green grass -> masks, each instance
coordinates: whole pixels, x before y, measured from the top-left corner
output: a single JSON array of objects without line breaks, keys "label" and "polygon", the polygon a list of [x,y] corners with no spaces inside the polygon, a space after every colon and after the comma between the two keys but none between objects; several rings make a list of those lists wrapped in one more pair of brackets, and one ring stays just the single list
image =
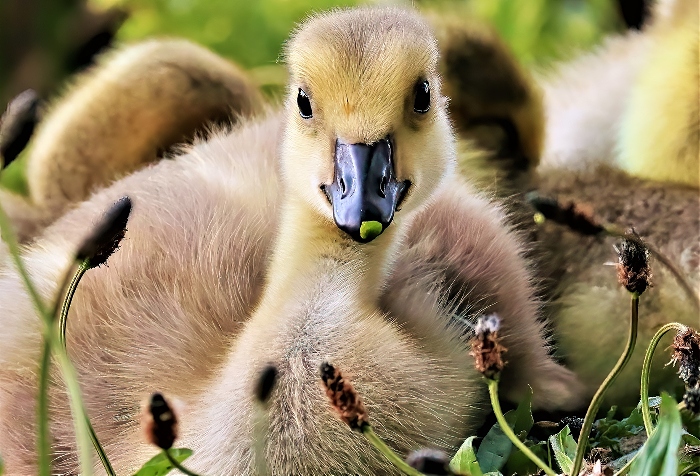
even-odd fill
[{"label": "green grass", "polygon": [[[119,5],[131,11],[130,17],[119,32],[119,40],[133,41],[153,36],[172,35],[185,37],[204,45],[248,68],[275,64],[280,56],[281,46],[291,30],[310,13],[340,7],[378,2],[364,0],[262,0],[258,1],[230,0],[92,0],[95,4],[104,6]],[[392,2],[405,5],[415,4],[418,8],[442,11],[468,18],[476,18],[491,23],[513,49],[519,59],[529,65],[540,65],[571,56],[574,51],[590,48],[601,40],[604,35],[622,27],[611,0],[425,0],[414,2],[404,0]]]}]

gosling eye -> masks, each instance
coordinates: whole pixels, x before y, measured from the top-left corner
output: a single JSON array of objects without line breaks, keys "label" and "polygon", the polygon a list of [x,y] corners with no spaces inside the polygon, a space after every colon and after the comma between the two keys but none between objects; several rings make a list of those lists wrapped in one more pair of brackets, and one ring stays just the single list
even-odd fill
[{"label": "gosling eye", "polygon": [[301,117],[305,119],[308,119],[312,117],[312,110],[309,98],[307,94],[300,87],[298,91],[297,102],[298,106]]},{"label": "gosling eye", "polygon": [[414,106],[414,110],[416,113],[423,114],[427,113],[430,108],[430,89],[429,82],[426,80],[417,82],[414,88],[415,93]]}]

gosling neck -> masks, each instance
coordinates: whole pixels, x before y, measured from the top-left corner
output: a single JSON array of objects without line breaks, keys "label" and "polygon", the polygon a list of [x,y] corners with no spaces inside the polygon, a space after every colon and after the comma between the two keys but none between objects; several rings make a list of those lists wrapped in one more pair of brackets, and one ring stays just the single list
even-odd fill
[{"label": "gosling neck", "polygon": [[263,298],[263,302],[280,298],[285,288],[301,275],[314,273],[321,266],[327,267],[329,262],[340,270],[361,275],[356,282],[362,283],[357,295],[363,299],[376,303],[400,239],[399,224],[393,223],[378,237],[369,243],[357,243],[333,223],[299,198],[289,197],[287,203],[282,207],[278,233]]}]

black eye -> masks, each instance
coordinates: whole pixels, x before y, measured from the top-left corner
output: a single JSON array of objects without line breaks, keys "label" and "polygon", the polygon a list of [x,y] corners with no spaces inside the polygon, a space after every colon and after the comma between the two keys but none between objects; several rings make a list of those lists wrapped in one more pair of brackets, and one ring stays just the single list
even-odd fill
[{"label": "black eye", "polygon": [[301,89],[298,90],[297,102],[301,117],[305,119],[308,119],[312,117],[312,110],[309,98],[307,94]]},{"label": "black eye", "polygon": [[430,88],[429,84],[427,80],[423,80],[418,82],[415,86],[414,91],[415,89],[414,111],[419,114],[423,114],[427,113],[430,108]]}]

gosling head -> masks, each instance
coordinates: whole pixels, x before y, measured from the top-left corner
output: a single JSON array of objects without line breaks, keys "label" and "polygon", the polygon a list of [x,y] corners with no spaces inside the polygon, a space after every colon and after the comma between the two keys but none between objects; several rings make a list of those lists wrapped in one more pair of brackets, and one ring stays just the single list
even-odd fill
[{"label": "gosling head", "polygon": [[454,142],[437,71],[438,48],[430,29],[416,13],[396,8],[364,8],[348,11],[338,11],[313,17],[297,31],[287,45],[286,56],[290,72],[290,86],[286,105],[287,123],[282,156],[282,171],[288,192],[300,197],[325,219],[334,221],[337,227],[358,242],[370,242],[390,225],[395,216],[404,216],[426,203],[444,177],[453,170],[455,157]]}]

